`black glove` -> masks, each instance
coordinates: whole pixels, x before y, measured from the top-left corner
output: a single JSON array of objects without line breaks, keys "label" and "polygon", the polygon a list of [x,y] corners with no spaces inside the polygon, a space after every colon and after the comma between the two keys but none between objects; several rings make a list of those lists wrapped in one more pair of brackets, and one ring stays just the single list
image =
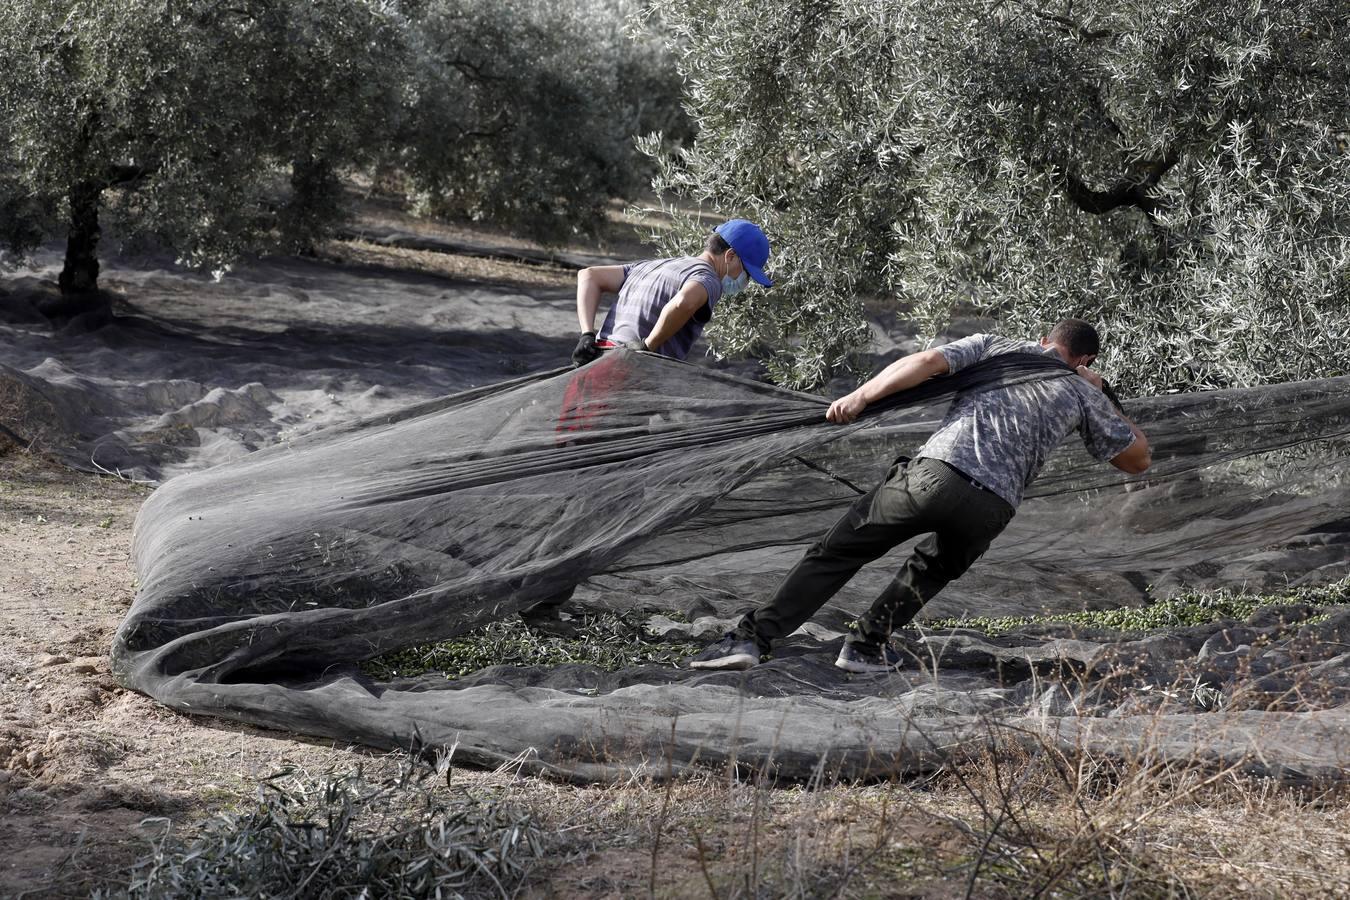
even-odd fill
[{"label": "black glove", "polygon": [[591,330],[582,334],[574,351],[571,358],[574,366],[579,367],[595,360],[601,355],[601,351],[596,344],[596,333]]},{"label": "black glove", "polygon": [[637,339],[639,340],[629,341],[624,345],[626,349],[633,351],[651,352],[644,339]]}]

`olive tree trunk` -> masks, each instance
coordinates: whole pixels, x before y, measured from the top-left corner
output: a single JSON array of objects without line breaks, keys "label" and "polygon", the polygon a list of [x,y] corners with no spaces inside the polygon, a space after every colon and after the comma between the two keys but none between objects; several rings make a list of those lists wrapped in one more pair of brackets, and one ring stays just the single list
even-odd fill
[{"label": "olive tree trunk", "polygon": [[71,188],[69,196],[70,210],[70,222],[64,266],[59,278],[60,291],[64,295],[88,295],[98,293],[99,262],[97,256],[97,247],[100,236],[99,209],[103,187],[99,184],[87,181],[78,183]]}]

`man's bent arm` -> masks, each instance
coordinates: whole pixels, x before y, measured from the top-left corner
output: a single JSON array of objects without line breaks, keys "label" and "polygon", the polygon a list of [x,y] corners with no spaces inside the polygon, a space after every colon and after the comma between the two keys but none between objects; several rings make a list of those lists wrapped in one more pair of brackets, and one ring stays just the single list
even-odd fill
[{"label": "man's bent arm", "polygon": [[696,281],[689,281],[684,285],[676,296],[663,308],[657,321],[648,335],[643,338],[648,348],[654,351],[679,331],[707,302],[708,297],[707,290]]},{"label": "man's bent arm", "polygon": [[1123,451],[1110,459],[1111,465],[1130,474],[1140,474],[1146,471],[1151,465],[1151,447],[1146,436],[1141,429],[1122,414],[1120,417],[1128,424],[1134,435],[1134,442]]},{"label": "man's bent arm", "polygon": [[842,424],[854,421],[868,405],[892,394],[917,386],[932,377],[948,373],[950,369],[946,357],[938,350],[927,350],[906,356],[892,363],[853,392],[831,404],[826,416],[829,421]]},{"label": "man's bent arm", "polygon": [[616,293],[621,289],[625,279],[623,266],[595,266],[579,270],[577,277],[577,314],[581,333],[594,332],[595,328],[594,321],[601,297],[603,292]]},{"label": "man's bent arm", "polygon": [[[1115,403],[1115,414],[1129,426],[1134,436],[1132,444],[1123,451],[1110,459],[1110,463],[1115,467],[1130,474],[1141,474],[1151,466],[1151,447],[1145,434],[1123,412]],[[1105,392],[1105,383],[1101,375],[1081,364],[1076,370],[1078,374],[1099,390]]]}]

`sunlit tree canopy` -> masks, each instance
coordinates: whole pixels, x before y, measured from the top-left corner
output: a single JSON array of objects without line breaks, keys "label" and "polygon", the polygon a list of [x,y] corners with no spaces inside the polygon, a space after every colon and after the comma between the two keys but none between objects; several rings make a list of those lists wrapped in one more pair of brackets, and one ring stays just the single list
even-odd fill
[{"label": "sunlit tree canopy", "polygon": [[[866,343],[865,299],[891,304],[934,334],[964,302],[996,315],[1008,332],[1036,335],[1065,315],[1099,322],[1109,347],[1103,359],[1112,377],[1138,391],[1214,387],[1350,373],[1350,29],[1343,0],[1175,0],[1159,4],[1134,0],[769,0],[753,4],[651,0],[678,45],[700,137],[682,153],[646,147],[662,164],[656,185],[679,205],[732,211],[762,220],[774,239],[775,291],[751,291],[723,305],[711,339],[722,353],[759,352],[778,380],[799,386],[818,385]],[[694,226],[688,219],[670,242],[687,239]]]}]

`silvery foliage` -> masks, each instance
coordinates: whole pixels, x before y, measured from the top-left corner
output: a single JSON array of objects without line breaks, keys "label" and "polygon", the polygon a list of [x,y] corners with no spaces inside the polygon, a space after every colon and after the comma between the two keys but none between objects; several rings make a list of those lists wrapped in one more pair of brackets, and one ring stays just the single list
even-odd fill
[{"label": "silvery foliage", "polygon": [[403,0],[0,0],[0,240],[10,253],[23,253],[45,240],[65,236],[74,188],[90,184],[100,192],[102,224],[125,241],[173,247],[188,264],[215,269],[248,252],[309,246],[338,224],[343,214],[340,175],[353,170],[394,167],[407,175],[412,190],[443,211],[492,218],[549,239],[598,222],[611,196],[627,196],[646,180],[646,161],[633,149],[633,135],[646,130],[686,133],[676,73],[662,42],[650,36],[635,42],[621,31],[629,0]]},{"label": "silvery foliage", "polygon": [[[1350,372],[1350,39],[1343,0],[1174,0],[1160,4],[1123,0],[771,0],[751,5],[695,0],[651,0],[680,56],[699,136],[695,146],[673,152],[643,145],[661,164],[655,187],[680,205],[760,219],[771,235],[779,287],[724,303],[709,338],[721,353],[767,352],[771,376],[792,386],[817,386],[867,340],[863,298],[875,298],[913,318],[932,336],[968,301],[999,318],[1002,331],[1037,336],[1061,317],[1078,316],[1100,323],[1108,347],[1101,360],[1108,376],[1135,392],[1225,387]],[[687,214],[665,240],[672,249],[700,229]]]}]

